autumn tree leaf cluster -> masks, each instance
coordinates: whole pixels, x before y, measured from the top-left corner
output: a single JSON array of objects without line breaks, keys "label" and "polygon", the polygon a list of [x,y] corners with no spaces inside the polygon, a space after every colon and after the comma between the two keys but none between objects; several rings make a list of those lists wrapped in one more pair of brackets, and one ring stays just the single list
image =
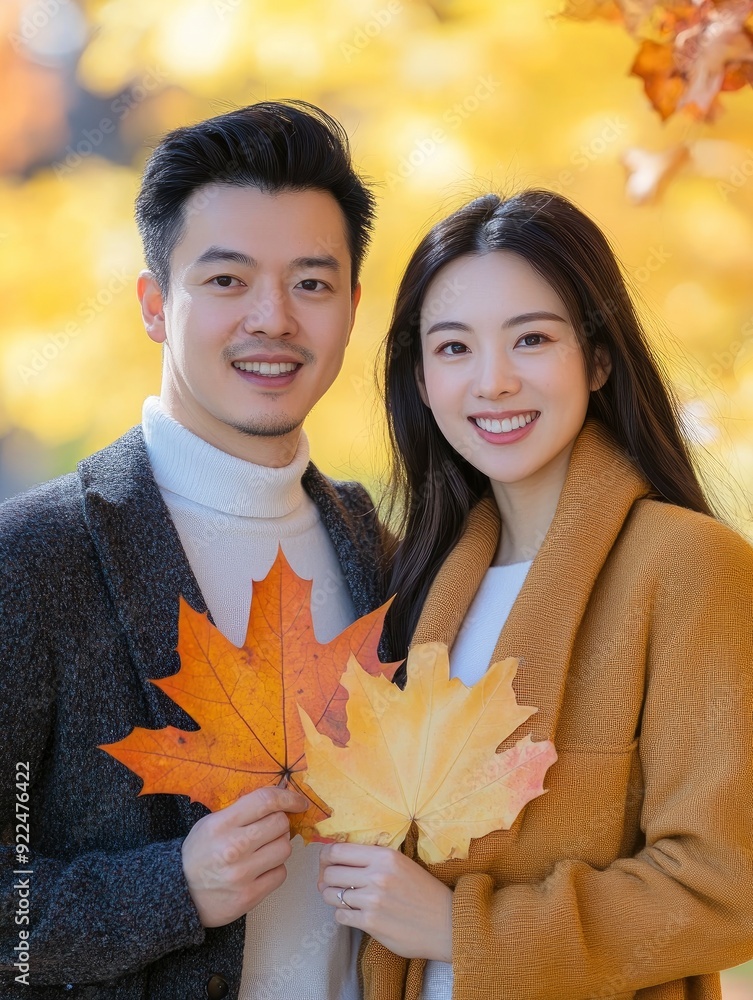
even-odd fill
[{"label": "autumn tree leaf cluster", "polygon": [[567,17],[579,20],[604,19],[621,23],[640,44],[631,72],[643,80],[646,93],[657,112],[665,120],[682,108],[700,120],[712,120],[719,111],[718,95],[724,91],[736,90],[753,83],[753,0],[620,0],[566,0],[562,13]]}]

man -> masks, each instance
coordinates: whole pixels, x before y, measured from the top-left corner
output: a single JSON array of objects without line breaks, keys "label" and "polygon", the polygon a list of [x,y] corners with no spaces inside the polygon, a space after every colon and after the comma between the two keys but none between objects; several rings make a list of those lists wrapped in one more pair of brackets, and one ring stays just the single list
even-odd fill
[{"label": "man", "polygon": [[[161,395],[145,401],[142,425],[79,465],[78,470],[0,507],[0,685],[2,876],[0,982],[7,997],[186,998],[356,998],[355,939],[336,922],[317,892],[318,850],[291,844],[288,815],[306,806],[295,791],[272,787],[253,792],[214,814],[183,796],[137,795],[141,780],[96,746],[120,740],[135,726],[193,728],[193,722],[147,680],[175,674],[179,594],[212,619],[229,640],[243,644],[253,582],[266,576],[280,543],[297,574],[313,579],[312,609],[318,639],[325,642],[380,603],[378,527],[369,498],[361,486],[328,481],[310,463],[302,422],[340,370],[360,295],[358,275],[373,221],[374,200],[351,166],[346,137],[337,123],[316,108],[297,102],[264,102],[171,132],[152,153],[136,203],[148,268],[137,281],[146,333],[164,348]],[[32,848],[26,864],[21,861],[27,824]],[[28,796],[18,777],[28,769]]]}]

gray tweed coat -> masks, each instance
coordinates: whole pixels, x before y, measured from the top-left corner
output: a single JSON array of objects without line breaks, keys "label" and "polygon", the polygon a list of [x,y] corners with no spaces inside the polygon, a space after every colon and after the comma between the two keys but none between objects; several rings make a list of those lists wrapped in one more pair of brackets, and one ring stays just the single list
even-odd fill
[{"label": "gray tweed coat", "polygon": [[[206,931],[200,924],[181,871],[181,842],[206,809],[182,796],[138,794],[140,780],[96,745],[121,740],[134,726],[194,728],[190,719],[148,680],[177,672],[177,612],[180,593],[201,613],[207,609],[151,470],[140,427],[81,463],[77,473],[54,480],[0,506],[0,996],[41,1000],[73,996],[106,1000],[184,1000],[238,996],[245,921]],[[381,603],[379,530],[372,503],[360,484],[331,482],[309,464],[303,480],[330,534],[359,617]],[[16,762],[29,764],[31,787],[29,815],[32,855],[31,872],[15,877],[16,814]],[[19,931],[28,929],[30,986],[16,983]],[[30,924],[16,921],[23,878],[30,882]]]}]

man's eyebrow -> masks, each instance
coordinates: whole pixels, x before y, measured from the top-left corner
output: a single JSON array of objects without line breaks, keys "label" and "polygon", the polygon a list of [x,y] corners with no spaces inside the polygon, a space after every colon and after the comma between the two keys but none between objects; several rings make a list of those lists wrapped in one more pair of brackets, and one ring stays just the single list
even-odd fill
[{"label": "man's eyebrow", "polygon": [[320,256],[303,256],[296,258],[290,262],[290,270],[297,270],[322,268],[338,272],[342,269],[340,262],[333,255],[322,255]]},{"label": "man's eyebrow", "polygon": [[205,264],[229,261],[251,268],[256,266],[256,261],[252,258],[243,252],[224,247],[213,245],[203,252],[194,262],[194,266]]}]

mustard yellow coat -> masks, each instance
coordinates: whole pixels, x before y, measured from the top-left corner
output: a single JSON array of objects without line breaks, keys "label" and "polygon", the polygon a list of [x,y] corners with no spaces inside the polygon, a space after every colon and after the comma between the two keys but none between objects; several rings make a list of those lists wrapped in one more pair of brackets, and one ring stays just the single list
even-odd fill
[{"label": "mustard yellow coat", "polygon": [[[575,443],[567,479],[552,523],[499,638],[492,660],[513,656],[522,660],[515,683],[518,702],[540,710],[502,744],[503,748],[530,732],[535,740],[553,739],[560,759],[546,773],[547,792],[527,805],[512,828],[472,841],[469,858],[429,867],[432,873],[454,889],[453,934],[454,1000],[681,1000],[719,1000],[719,970],[753,958],[753,550],[736,532],[706,516],[648,498],[650,487],[599,424],[589,420]],[[498,545],[499,519],[494,503],[483,500],[472,512],[466,532],[444,564],[430,592],[413,642],[439,640],[451,645]],[[398,957],[370,938],[360,954],[366,1000],[418,1000],[425,962]],[[403,848],[415,857],[413,838]]]}]

